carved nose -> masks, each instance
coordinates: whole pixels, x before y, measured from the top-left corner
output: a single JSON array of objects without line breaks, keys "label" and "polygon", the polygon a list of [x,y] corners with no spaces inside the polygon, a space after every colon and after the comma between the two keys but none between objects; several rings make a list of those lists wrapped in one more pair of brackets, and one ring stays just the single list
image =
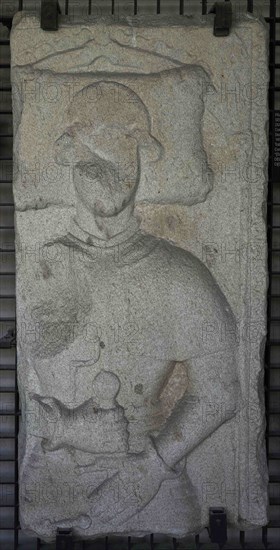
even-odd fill
[{"label": "carved nose", "polygon": [[66,132],[60,136],[56,141],[55,143],[57,148],[63,147],[67,147],[71,144],[73,140],[73,136],[68,132]]},{"label": "carved nose", "polygon": [[73,138],[70,134],[66,133],[64,133],[55,143],[55,159],[57,163],[62,163],[66,161],[70,161],[71,159],[71,154],[73,150]]}]

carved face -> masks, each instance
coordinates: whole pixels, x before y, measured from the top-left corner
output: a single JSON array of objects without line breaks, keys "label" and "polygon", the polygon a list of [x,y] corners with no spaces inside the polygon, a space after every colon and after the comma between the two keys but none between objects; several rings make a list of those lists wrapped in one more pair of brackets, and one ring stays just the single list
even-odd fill
[{"label": "carved face", "polygon": [[114,82],[99,82],[84,89],[76,95],[68,110],[69,126],[55,144],[55,156],[57,164],[70,165],[73,169],[73,178],[78,200],[93,214],[99,216],[114,216],[127,206],[134,198],[140,177],[140,148],[145,147],[150,151],[155,151],[158,159],[161,152],[161,146],[151,134],[149,113],[140,98],[129,88]]},{"label": "carved face", "polygon": [[119,128],[109,127],[102,128],[91,134],[88,129],[73,126],[66,131],[57,142],[56,160],[61,164],[69,164],[73,166],[73,173],[74,183],[78,199],[94,214],[100,216],[113,216],[122,210],[133,198],[139,182],[139,165],[138,142],[134,135]]}]

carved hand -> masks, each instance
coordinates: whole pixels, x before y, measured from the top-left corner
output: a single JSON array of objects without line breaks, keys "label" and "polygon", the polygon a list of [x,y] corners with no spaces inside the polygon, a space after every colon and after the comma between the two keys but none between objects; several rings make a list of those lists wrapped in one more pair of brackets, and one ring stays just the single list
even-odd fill
[{"label": "carved hand", "polygon": [[[150,440],[147,450],[139,455],[135,454],[128,455],[120,461],[118,472],[113,476],[104,482],[99,488],[89,495],[92,511],[91,515],[93,519],[97,517],[105,523],[109,522],[113,525],[119,525],[123,523],[131,517],[142,510],[152,499],[157,493],[163,480],[176,477],[179,474],[167,466],[165,464],[159,456],[151,441]],[[111,466],[117,467],[116,458],[100,458],[95,461],[96,469],[107,469]]]}]

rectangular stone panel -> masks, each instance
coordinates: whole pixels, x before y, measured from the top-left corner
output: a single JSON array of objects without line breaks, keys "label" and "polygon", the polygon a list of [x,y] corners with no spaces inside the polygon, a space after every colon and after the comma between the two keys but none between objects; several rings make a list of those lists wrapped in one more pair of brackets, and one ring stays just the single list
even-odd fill
[{"label": "rectangular stone panel", "polygon": [[214,37],[211,16],[204,22],[187,17],[94,18],[72,22],[62,16],[58,32],[42,32],[38,18],[21,13],[15,16],[11,37],[14,132],[14,185],[16,234],[18,378],[22,410],[19,452],[20,523],[23,529],[47,541],[54,540],[57,528],[72,527],[76,536],[86,539],[109,534],[141,536],[152,533],[181,537],[201,531],[208,523],[209,507],[224,507],[230,524],[242,530],[267,524],[267,472],[264,437],[265,425],[263,378],[263,359],[266,329],[267,255],[265,217],[268,147],[267,143],[268,33],[265,24],[250,15],[241,16],[227,37]]}]

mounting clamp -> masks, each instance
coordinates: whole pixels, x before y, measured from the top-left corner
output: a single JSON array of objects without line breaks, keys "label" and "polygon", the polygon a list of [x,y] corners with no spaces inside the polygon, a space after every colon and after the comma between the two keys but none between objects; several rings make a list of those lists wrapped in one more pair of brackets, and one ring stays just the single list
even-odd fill
[{"label": "mounting clamp", "polygon": [[59,0],[41,0],[41,23],[40,25],[43,30],[50,31],[54,31],[58,30],[58,14],[61,13],[60,7],[58,1]]},{"label": "mounting clamp", "polygon": [[8,329],[7,333],[3,336],[0,339],[0,349],[8,349],[16,346],[16,335],[15,330],[13,327],[12,329]]},{"label": "mounting clamp", "polygon": [[221,507],[222,508],[209,508],[209,536],[212,543],[218,544],[221,550],[225,544],[227,540],[227,517],[225,509]]},{"label": "mounting clamp", "polygon": [[72,529],[59,528],[57,529],[56,538],[56,550],[74,550],[74,542],[73,538]]},{"label": "mounting clamp", "polygon": [[222,36],[228,36],[232,25],[232,5],[230,0],[226,0],[222,1],[217,1],[208,13],[215,13],[214,23],[214,27],[213,32],[216,37]]}]

